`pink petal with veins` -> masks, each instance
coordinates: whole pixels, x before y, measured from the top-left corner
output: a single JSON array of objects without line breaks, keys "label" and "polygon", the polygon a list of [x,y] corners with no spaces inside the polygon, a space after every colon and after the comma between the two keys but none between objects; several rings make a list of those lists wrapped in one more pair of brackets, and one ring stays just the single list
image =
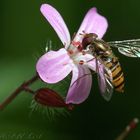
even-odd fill
[{"label": "pink petal with veins", "polygon": [[96,9],[97,8],[91,8],[87,13],[77,33],[75,39],[74,37],[74,41],[80,41],[82,40],[81,35],[78,34],[83,34],[83,30],[86,33],[93,33],[97,34],[99,38],[102,38],[106,31],[108,26],[107,19],[99,14]]},{"label": "pink petal with veins", "polygon": [[70,36],[69,31],[62,17],[59,13],[55,8],[48,4],[42,4],[40,9],[41,11],[41,12],[47,20],[51,25],[56,32],[63,44],[63,46],[64,44],[66,48],[69,46],[71,38],[70,40]]},{"label": "pink petal with veins", "polygon": [[76,65],[75,68],[73,70],[72,80],[71,83],[66,99],[66,103],[69,104],[67,103],[79,104],[86,100],[88,97],[91,89],[92,81],[92,77],[90,71],[87,67],[79,65],[78,68]]},{"label": "pink petal with veins", "polygon": [[40,77],[44,82],[51,83],[56,83],[62,80],[72,71],[73,65],[72,61],[67,53],[67,51],[63,48],[57,51],[51,51],[43,55],[38,61],[36,67],[36,69]]}]

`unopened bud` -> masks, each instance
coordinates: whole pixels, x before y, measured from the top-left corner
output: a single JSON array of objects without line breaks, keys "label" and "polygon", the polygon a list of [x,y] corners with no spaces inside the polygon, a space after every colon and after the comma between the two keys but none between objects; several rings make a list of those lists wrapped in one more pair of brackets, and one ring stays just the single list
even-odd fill
[{"label": "unopened bud", "polygon": [[70,110],[72,110],[73,106],[72,108],[72,105],[68,104],[66,104],[64,99],[55,91],[51,89],[47,88],[42,88],[38,90],[37,90],[35,95],[34,97],[36,102],[37,102],[42,105],[50,107],[57,107],[61,108],[62,107],[66,107]]}]

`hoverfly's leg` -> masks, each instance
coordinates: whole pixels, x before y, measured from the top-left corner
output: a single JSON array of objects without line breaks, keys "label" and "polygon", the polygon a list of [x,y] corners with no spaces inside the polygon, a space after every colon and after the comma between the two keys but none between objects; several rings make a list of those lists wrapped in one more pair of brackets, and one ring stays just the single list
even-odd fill
[{"label": "hoverfly's leg", "polygon": [[97,73],[94,71],[90,72],[92,73],[86,74],[83,75],[73,82],[73,84],[69,87],[71,87],[79,80],[84,77],[88,75],[92,75]]},{"label": "hoverfly's leg", "polygon": [[105,73],[105,77],[108,79],[110,79],[110,76]]},{"label": "hoverfly's leg", "polygon": [[85,55],[85,54],[89,54],[93,55],[93,54],[88,46],[87,47],[87,48],[82,50],[82,54]]},{"label": "hoverfly's leg", "polygon": [[95,58],[93,58],[87,61],[88,62],[93,61]]},{"label": "hoverfly's leg", "polygon": [[99,71],[98,60],[96,58],[96,72],[99,73]]}]

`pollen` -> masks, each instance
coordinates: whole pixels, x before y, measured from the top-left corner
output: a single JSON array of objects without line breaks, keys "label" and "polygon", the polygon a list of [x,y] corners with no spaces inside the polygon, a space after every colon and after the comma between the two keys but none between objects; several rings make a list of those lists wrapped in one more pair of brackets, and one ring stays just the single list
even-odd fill
[{"label": "pollen", "polygon": [[68,50],[68,53],[71,55],[74,53],[73,50]]},{"label": "pollen", "polygon": [[81,44],[81,42],[77,41],[79,42],[72,41],[72,45],[76,46],[80,46]]},{"label": "pollen", "polygon": [[81,59],[79,62],[80,65],[83,65],[84,63],[83,59],[82,61]]}]

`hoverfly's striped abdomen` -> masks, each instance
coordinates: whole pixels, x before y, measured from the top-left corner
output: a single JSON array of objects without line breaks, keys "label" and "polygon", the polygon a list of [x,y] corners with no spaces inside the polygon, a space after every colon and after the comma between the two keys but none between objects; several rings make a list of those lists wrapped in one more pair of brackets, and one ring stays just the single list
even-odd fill
[{"label": "hoverfly's striped abdomen", "polygon": [[[114,87],[116,91],[120,92],[124,92],[124,76],[122,70],[122,69],[118,60],[114,54],[113,53],[111,48],[109,44],[103,40],[98,38],[97,35],[90,33],[89,34],[85,34],[83,39],[82,42],[82,46],[84,50],[85,48],[88,53],[93,55],[96,59],[96,61],[98,61],[103,65],[104,69],[104,77],[103,79],[105,79],[106,85],[106,90],[103,91],[103,94],[106,94],[106,97],[104,96],[106,98],[109,98],[107,97],[109,94],[110,98]],[[102,72],[98,67],[97,69],[97,74],[99,71],[99,76]],[[102,78],[99,78],[99,84],[102,83],[104,83],[105,82],[100,80],[102,80]],[[104,87],[103,86],[101,87],[100,85],[101,91]],[[105,84],[101,84],[104,85],[105,85]],[[98,66],[98,63],[97,64]]]},{"label": "hoverfly's striped abdomen", "polygon": [[106,66],[109,67],[107,68],[111,70],[112,76],[113,80],[112,78],[112,83],[116,91],[120,92],[124,92],[124,77],[121,66],[120,65],[119,61],[115,58],[113,59],[109,62],[106,62]]}]

